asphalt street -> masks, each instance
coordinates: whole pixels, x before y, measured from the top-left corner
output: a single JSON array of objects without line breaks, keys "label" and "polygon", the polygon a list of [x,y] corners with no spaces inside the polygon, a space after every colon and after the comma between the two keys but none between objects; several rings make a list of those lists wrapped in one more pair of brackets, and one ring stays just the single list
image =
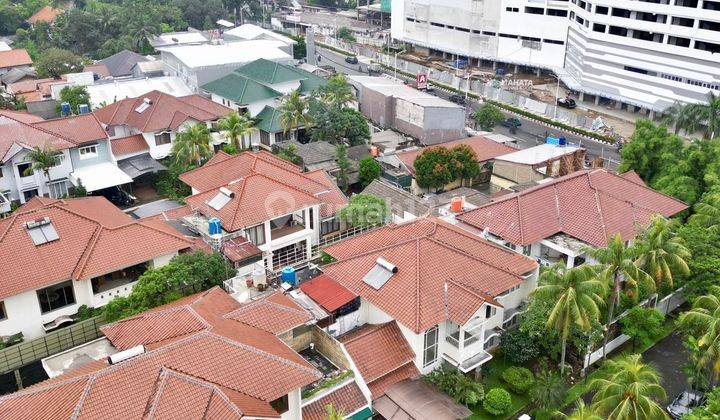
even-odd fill
[{"label": "asphalt street", "polygon": [[[616,169],[620,159],[615,146],[578,136],[570,132],[553,127],[549,127],[530,119],[505,113],[508,116],[518,117],[523,125],[512,135],[508,128],[503,126],[496,127],[494,131],[508,136],[517,139],[519,148],[528,148],[543,143],[545,138],[549,135],[554,137],[563,136],[571,143],[585,148],[589,159],[593,159],[597,157],[602,157],[607,160],[610,169]],[[320,57],[319,65],[332,65],[336,71],[351,75],[367,75],[367,65],[362,63],[354,65],[345,62],[346,56],[317,46],[316,50]],[[435,87],[433,94],[447,100],[452,93]],[[478,101],[470,100],[469,105],[476,110],[480,105]],[[397,74],[400,79],[407,80],[407,77]],[[394,72],[386,71],[386,74],[395,76]]]}]

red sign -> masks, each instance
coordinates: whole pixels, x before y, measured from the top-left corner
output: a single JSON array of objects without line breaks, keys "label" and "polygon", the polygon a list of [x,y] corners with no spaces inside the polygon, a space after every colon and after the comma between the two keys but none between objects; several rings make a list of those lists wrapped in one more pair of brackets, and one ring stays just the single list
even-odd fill
[{"label": "red sign", "polygon": [[417,76],[416,81],[417,89],[423,90],[428,88],[427,87],[428,83],[427,74],[423,73],[418,73]]}]

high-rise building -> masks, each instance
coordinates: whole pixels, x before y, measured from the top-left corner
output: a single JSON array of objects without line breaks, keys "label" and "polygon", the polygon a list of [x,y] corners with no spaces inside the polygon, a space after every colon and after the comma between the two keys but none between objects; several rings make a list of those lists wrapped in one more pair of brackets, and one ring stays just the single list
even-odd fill
[{"label": "high-rise building", "polygon": [[460,59],[469,61],[470,65],[503,63],[550,70],[559,76],[568,87],[579,93],[582,99],[602,104],[613,100],[616,107],[661,112],[675,102],[704,102],[710,91],[720,92],[720,0],[509,0],[392,0],[392,38],[413,45],[417,51],[442,55],[451,60]]}]

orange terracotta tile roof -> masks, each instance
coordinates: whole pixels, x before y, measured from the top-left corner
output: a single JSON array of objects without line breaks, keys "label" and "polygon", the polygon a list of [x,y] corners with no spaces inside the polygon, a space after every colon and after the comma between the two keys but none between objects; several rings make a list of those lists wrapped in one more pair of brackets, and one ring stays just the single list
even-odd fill
[{"label": "orange terracotta tile roof", "polygon": [[600,169],[579,171],[513,194],[504,195],[496,201],[460,215],[458,219],[478,229],[488,228],[490,233],[517,245],[528,245],[558,233],[564,233],[595,247],[605,247],[609,238],[618,233],[627,241],[636,237],[638,226],[646,226],[655,213],[670,217],[688,208],[685,203],[656,191],[640,183],[630,175],[625,177]]},{"label": "orange terracotta tile roof", "polygon": [[96,117],[92,114],[83,114],[60,118],[52,119],[34,123],[33,126],[56,134],[78,145],[99,140],[107,139],[108,135]]},{"label": "orange terracotta tile roof", "polygon": [[321,275],[301,284],[300,287],[301,291],[310,297],[314,301],[324,308],[327,312],[333,312],[341,307],[357,298],[357,295],[326,275]]},{"label": "orange terracotta tile roof", "polygon": [[0,109],[0,116],[6,116],[15,120],[28,124],[44,121],[44,119],[35,115],[31,114],[26,111],[13,111],[2,109]]},{"label": "orange terracotta tile roof", "polygon": [[243,261],[251,257],[261,255],[262,251],[254,244],[241,236],[230,239],[224,242],[222,248],[222,252],[231,262],[235,263]]},{"label": "orange terracotta tile roof", "polygon": [[422,152],[431,147],[444,147],[448,149],[461,145],[467,145],[475,152],[478,158],[478,162],[484,162],[506,154],[515,152],[518,150],[504,144],[486,138],[482,136],[476,136],[469,138],[456,140],[439,144],[424,148],[417,149],[405,152],[398,152],[397,156],[409,172],[414,175],[414,161]]},{"label": "orange terracotta tile roof", "polygon": [[276,335],[289,331],[299,326],[304,325],[313,319],[312,315],[307,311],[295,303],[281,292],[277,292],[265,298],[249,303],[243,305],[235,311],[228,313],[225,317],[263,330]]},{"label": "orange terracotta tile roof", "polygon": [[624,173],[620,174],[622,177],[635,183],[639,185],[646,186],[647,186],[640,176],[633,170],[631,170]]},{"label": "orange terracotta tile roof", "polygon": [[[524,282],[523,276],[538,268],[535,261],[484,239],[461,228],[436,218],[421,218],[404,224],[387,226],[341,242],[326,248],[326,252],[339,260],[324,267],[324,273],[354,293],[365,299],[414,332],[419,333],[449,319],[461,325],[466,323],[485,302],[500,306],[493,298]],[[377,258],[383,258],[399,269],[382,287],[376,289],[364,282],[363,277],[375,266]]]},{"label": "orange terracotta tile roof", "polygon": [[[324,171],[301,172],[300,168],[267,152],[246,152],[233,156],[220,152],[201,167],[181,175],[180,179],[199,193],[186,200],[192,207],[198,209],[207,216],[220,218],[225,229],[231,232],[316,204],[320,204],[321,218],[330,217],[347,204],[347,199]],[[219,211],[209,207],[206,203],[218,193],[220,187],[228,188],[235,193],[234,199]],[[257,198],[262,198],[260,204]]]},{"label": "orange terracotta tile roof", "polygon": [[416,375],[417,370],[414,365],[415,354],[405,338],[396,322],[392,321],[384,324],[371,325],[367,324],[340,337],[340,341],[346,349],[371,391],[374,400],[382,395],[387,387],[402,379],[406,379],[408,373]]},{"label": "orange terracotta tile roof", "polygon": [[111,144],[113,155],[118,156],[123,156],[148,151],[149,147],[141,133],[129,136],[111,139]]},{"label": "orange terracotta tile roof", "polygon": [[336,411],[340,411],[348,415],[353,413],[368,405],[365,398],[356,382],[353,381],[344,386],[303,407],[302,414],[304,420],[326,420],[328,417],[326,407],[331,404]]},{"label": "orange terracotta tile roof", "polygon": [[24,66],[33,64],[33,62],[29,55],[25,49],[14,49],[7,51],[0,51],[0,68],[4,68]]},{"label": "orange terracotta tile roof", "polygon": [[8,160],[22,148],[29,148],[38,147],[43,148],[48,145],[57,150],[69,149],[77,145],[63,137],[22,121],[14,116],[6,115],[0,115],[0,161],[4,162]]},{"label": "orange terracotta tile roof", "polygon": [[[136,129],[141,132],[155,132],[165,130],[176,130],[184,121],[193,120],[204,122],[216,120],[232,112],[230,108],[225,107],[210,100],[196,95],[177,97],[158,91],[153,91],[135,98],[127,98],[93,111],[99,120],[107,125],[127,125]],[[136,111],[145,100],[150,101],[150,105],[140,113]]]},{"label": "orange terracotta tile roof", "polygon": [[[0,297],[7,297],[29,290],[33,290],[68,279],[76,280],[90,278],[160,257],[190,247],[190,242],[181,236],[157,228],[146,222],[133,220],[101,197],[87,197],[89,198],[46,201],[32,199],[29,207],[22,206],[8,217],[0,221],[0,260],[5,262],[3,269],[3,280],[0,284]],[[23,223],[45,218],[49,219],[58,234],[59,239],[39,245],[34,244]]]},{"label": "orange terracotta tile roof", "polygon": [[63,10],[54,8],[49,5],[43,7],[27,19],[27,23],[34,24],[40,22],[44,22],[49,23],[53,22],[59,15],[63,13]]}]

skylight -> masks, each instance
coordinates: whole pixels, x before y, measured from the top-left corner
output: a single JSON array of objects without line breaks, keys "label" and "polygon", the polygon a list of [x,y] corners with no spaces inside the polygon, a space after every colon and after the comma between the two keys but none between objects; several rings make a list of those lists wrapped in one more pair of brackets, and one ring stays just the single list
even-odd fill
[{"label": "skylight", "polygon": [[41,219],[26,222],[25,226],[31,239],[36,246],[51,242],[59,239],[59,236],[54,226],[48,217],[45,217]]},{"label": "skylight", "polygon": [[137,107],[135,109],[136,112],[141,113],[147,109],[148,108],[149,108],[152,103],[152,101],[148,98],[144,98],[142,103]]}]

